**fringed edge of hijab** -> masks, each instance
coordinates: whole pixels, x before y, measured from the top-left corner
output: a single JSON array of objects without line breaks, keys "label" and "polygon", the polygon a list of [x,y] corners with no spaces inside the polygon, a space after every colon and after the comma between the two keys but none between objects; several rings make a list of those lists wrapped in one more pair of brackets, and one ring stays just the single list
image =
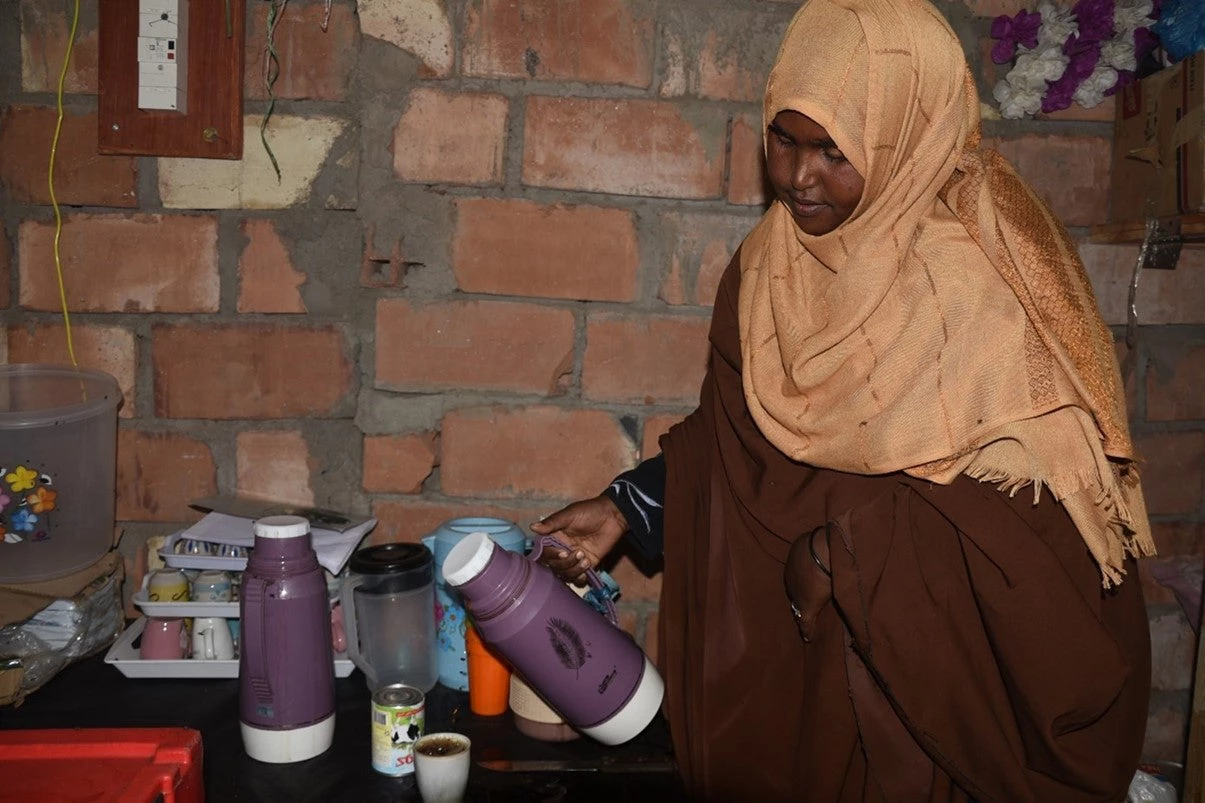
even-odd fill
[{"label": "fringed edge of hijab", "polygon": [[[990,447],[974,453],[964,472],[1009,494],[1032,484],[1036,501],[1045,485],[1066,508],[1100,569],[1105,589],[1122,581],[1127,557],[1139,558],[1156,554],[1125,412],[1121,379],[1110,333],[1101,318],[1082,262],[1063,226],[1001,155],[980,148],[978,133],[969,140],[958,169],[941,195],[1009,284],[1046,347],[1076,387],[1085,406],[1059,410],[1038,418],[1056,418],[1060,425],[1082,431],[1083,442],[1061,453],[1079,455],[1061,468],[1031,476],[994,462]],[[1030,456],[1057,453],[1039,434],[1030,445]],[[1075,321],[1059,313],[1058,305],[1069,303],[1083,313]],[[1048,262],[1028,255],[1057,249],[1060,259]],[[1049,240],[1047,250],[1026,248],[1040,238]],[[1076,411],[1078,424],[1063,420],[1067,411]],[[1026,214],[1039,216],[1039,223],[1024,219]],[[995,202],[1001,195],[1013,200]]]},{"label": "fringed edge of hijab", "polygon": [[1051,466],[1038,464],[1042,451],[1026,448],[1021,441],[1042,436],[1054,428],[1081,433],[1084,439],[1097,438],[1096,426],[1085,412],[1077,408],[1065,408],[1035,420],[1007,426],[996,440],[955,460],[947,460],[907,469],[905,473],[939,483],[949,483],[960,473],[993,486],[1012,497],[1027,488],[1032,488],[1034,505],[1039,502],[1043,488],[1064,506],[1101,571],[1103,587],[1109,588],[1121,582],[1126,574],[1125,560],[1156,554],[1150,529],[1137,466],[1134,462],[1109,459],[1098,445],[1075,450],[1085,458],[1072,465]]}]

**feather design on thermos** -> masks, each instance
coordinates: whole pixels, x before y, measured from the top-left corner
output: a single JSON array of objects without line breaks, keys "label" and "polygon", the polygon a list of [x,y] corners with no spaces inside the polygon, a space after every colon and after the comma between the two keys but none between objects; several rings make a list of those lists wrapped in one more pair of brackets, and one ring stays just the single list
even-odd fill
[{"label": "feather design on thermos", "polygon": [[577,630],[567,622],[561,619],[553,617],[549,619],[546,627],[551,645],[561,663],[568,669],[577,673],[590,656],[586,646]]}]

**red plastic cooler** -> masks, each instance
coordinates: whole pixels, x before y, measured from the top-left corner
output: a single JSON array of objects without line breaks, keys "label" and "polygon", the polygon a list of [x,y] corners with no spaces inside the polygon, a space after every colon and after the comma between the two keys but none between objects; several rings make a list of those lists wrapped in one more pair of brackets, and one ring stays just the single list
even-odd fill
[{"label": "red plastic cooler", "polygon": [[49,729],[0,731],[0,801],[30,801],[83,800],[110,803],[149,803],[158,800],[168,803],[204,803],[202,772],[202,741],[199,731],[182,728],[114,728],[110,729]]}]

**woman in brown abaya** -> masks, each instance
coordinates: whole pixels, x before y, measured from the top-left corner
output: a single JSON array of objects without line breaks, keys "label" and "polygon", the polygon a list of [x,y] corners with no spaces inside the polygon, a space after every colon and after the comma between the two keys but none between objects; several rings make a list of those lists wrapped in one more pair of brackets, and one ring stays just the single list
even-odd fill
[{"label": "woman in brown abaya", "polygon": [[977,97],[957,38],[939,13],[923,0],[808,0],[789,27],[764,98],[767,166],[778,197],[744,242],[722,280],[713,314],[709,363],[698,409],[661,439],[662,457],[629,473],[598,498],[575,503],[532,526],[537,533],[557,532],[573,549],[545,559],[564,578],[576,576],[631,530],[654,547],[663,504],[664,575],[659,628],[667,714],[681,771],[692,796],[712,801],[976,801],[1073,803],[1123,800],[1143,743],[1149,688],[1149,634],[1133,559],[1154,552],[1129,437],[1111,336],[1102,323],[1074,245],[1058,222],[998,154],[980,147]]}]

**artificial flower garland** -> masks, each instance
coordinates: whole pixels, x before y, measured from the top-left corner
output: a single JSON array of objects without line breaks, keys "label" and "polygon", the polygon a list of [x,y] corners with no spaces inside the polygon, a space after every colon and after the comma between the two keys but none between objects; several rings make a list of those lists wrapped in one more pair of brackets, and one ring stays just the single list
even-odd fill
[{"label": "artificial flower garland", "polygon": [[1034,12],[1022,10],[1015,16],[1002,15],[993,21],[991,35],[996,42],[991,54],[995,64],[1015,62],[1007,74],[996,84],[993,93],[1004,118],[1018,119],[1065,109],[1074,102],[1091,109],[1134,79],[1140,61],[1156,47],[1159,41],[1151,29],[1159,14],[1159,0],[1079,0],[1069,9],[1061,8],[1048,0],[1043,0]]}]

